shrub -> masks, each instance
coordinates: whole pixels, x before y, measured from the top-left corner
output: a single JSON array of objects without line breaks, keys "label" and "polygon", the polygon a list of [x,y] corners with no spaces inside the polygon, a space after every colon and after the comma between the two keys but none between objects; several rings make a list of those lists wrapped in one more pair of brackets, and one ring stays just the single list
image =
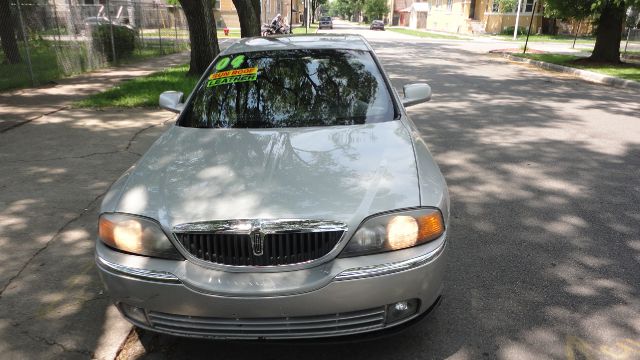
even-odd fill
[{"label": "shrub", "polygon": [[[136,35],[134,30],[122,25],[113,25],[113,37],[115,45],[116,58],[121,59],[129,57],[133,52],[136,43],[135,41]],[[113,52],[111,44],[111,26],[109,24],[93,26],[92,33],[94,48],[105,55],[109,61],[113,61]]]},{"label": "shrub", "polygon": [[[514,26],[510,26],[506,28],[500,33],[503,35],[513,35],[515,27]],[[518,27],[518,35],[525,35],[527,32],[527,28],[525,27]]]}]

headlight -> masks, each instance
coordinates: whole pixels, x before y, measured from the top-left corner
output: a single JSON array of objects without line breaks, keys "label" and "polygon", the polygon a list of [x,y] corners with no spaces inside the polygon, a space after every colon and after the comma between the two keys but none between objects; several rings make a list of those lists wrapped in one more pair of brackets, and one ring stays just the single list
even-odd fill
[{"label": "headlight", "polygon": [[126,252],[141,255],[171,259],[184,259],[178,252],[157,223],[150,219],[131,215],[121,214],[102,214],[99,220],[99,238],[102,242],[111,247]]},{"label": "headlight", "polygon": [[365,255],[403,249],[426,243],[435,240],[444,233],[444,223],[440,211],[436,209],[419,209],[385,214],[369,218],[358,229],[342,252],[340,257],[347,257]]}]

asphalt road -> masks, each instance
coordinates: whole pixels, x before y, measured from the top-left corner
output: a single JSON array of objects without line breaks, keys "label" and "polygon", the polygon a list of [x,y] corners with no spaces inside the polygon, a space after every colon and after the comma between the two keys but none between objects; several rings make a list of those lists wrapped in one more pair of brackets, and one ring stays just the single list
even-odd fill
[{"label": "asphalt road", "polygon": [[640,93],[594,84],[516,64],[485,54],[491,44],[419,39],[390,32],[374,32],[337,23],[334,32],[361,33],[370,40],[397,89],[411,82],[428,82],[435,92],[431,102],[410,109],[410,114],[422,132],[448,182],[452,199],[448,272],[442,305],[422,322],[396,335],[357,341],[255,342],[219,342],[188,340],[142,333],[142,342],[133,341],[125,355],[147,358],[286,359],[562,359],[640,359],[640,130]]}]

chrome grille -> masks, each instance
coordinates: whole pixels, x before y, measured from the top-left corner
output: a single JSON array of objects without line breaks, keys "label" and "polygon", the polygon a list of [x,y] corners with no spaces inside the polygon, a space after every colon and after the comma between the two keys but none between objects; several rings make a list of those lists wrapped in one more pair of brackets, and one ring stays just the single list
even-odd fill
[{"label": "chrome grille", "polygon": [[385,310],[383,306],[375,309],[326,315],[283,318],[266,318],[238,319],[203,317],[195,317],[154,312],[149,312],[148,317],[153,327],[159,330],[176,334],[192,336],[215,337],[259,338],[263,337],[274,338],[312,337],[331,336],[369,331],[384,327]]},{"label": "chrome grille", "polygon": [[271,266],[301,263],[317,259],[327,254],[336,246],[343,234],[343,229],[333,231],[272,233],[263,235],[259,250],[252,242],[251,234],[217,233],[206,233],[196,232],[175,234],[179,241],[189,253],[202,260],[218,264],[240,266]]}]

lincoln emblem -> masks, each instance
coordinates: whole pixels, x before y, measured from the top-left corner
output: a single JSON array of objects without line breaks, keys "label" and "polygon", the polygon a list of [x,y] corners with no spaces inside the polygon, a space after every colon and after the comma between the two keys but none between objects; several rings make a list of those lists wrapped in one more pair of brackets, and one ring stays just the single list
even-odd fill
[{"label": "lincoln emblem", "polygon": [[251,241],[251,245],[253,253],[253,255],[258,256],[262,256],[263,254],[264,242],[263,233],[259,230],[261,229],[257,229],[253,231],[252,231],[250,235]]}]

